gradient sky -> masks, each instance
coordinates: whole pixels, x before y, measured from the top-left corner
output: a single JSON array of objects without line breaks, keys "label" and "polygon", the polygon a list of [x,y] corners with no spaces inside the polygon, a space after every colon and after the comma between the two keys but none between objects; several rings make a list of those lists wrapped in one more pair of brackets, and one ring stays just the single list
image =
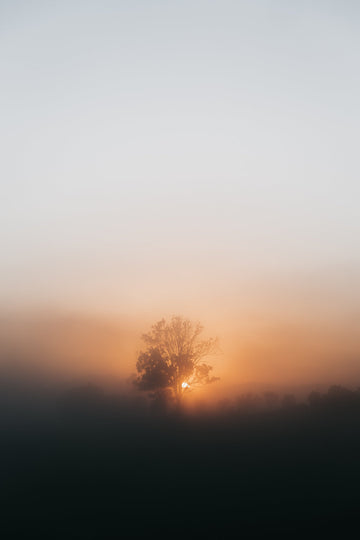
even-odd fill
[{"label": "gradient sky", "polygon": [[[0,300],[4,310],[66,310],[98,314],[116,314],[147,322],[175,312],[198,318],[224,336],[224,349],[242,331],[255,338],[259,327],[272,338],[260,340],[263,353],[283,324],[302,329],[311,328],[308,359],[316,356],[314,325],[320,328],[324,340],[338,330],[338,345],[325,345],[335,354],[342,345],[344,332],[351,332],[351,359],[360,348],[356,336],[359,320],[360,219],[359,214],[359,184],[360,6],[356,1],[185,1],[2,1],[0,5],[0,108],[1,177],[0,217],[1,267]],[[238,347],[244,360],[251,362],[244,342]],[[244,378],[259,378],[261,364]]]}]

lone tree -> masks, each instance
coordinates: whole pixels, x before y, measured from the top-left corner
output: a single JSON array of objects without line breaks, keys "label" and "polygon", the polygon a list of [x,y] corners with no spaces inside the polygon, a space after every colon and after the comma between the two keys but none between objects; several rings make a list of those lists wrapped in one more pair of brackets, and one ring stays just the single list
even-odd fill
[{"label": "lone tree", "polygon": [[168,323],[164,318],[152,326],[150,331],[142,336],[143,340],[147,347],[145,351],[140,353],[136,366],[139,375],[134,382],[138,389],[146,391],[152,391],[156,397],[165,392],[171,393],[179,404],[184,393],[195,387],[215,382],[219,378],[211,376],[212,366],[204,362],[204,359],[216,351],[217,345],[217,340],[212,338],[208,339],[201,339],[203,327],[200,323],[196,323],[179,316],[174,316]]}]

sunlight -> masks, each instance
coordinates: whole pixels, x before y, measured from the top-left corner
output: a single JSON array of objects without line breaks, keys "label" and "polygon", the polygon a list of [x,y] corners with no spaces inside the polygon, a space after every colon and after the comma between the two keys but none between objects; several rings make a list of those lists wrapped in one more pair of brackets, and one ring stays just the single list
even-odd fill
[{"label": "sunlight", "polygon": [[189,388],[189,384],[187,382],[183,382],[182,385],[182,387],[185,391],[185,389]]}]

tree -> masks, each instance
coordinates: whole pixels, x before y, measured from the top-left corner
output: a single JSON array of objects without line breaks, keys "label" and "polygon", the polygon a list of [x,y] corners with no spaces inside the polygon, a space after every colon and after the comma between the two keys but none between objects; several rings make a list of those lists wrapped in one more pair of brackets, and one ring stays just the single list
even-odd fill
[{"label": "tree", "polygon": [[156,394],[163,393],[167,390],[171,390],[173,396],[179,403],[184,393],[195,387],[214,382],[219,378],[211,376],[212,366],[203,360],[214,353],[217,347],[217,339],[200,339],[204,327],[199,323],[195,323],[180,316],[174,316],[168,323],[164,318],[152,326],[150,331],[142,336],[143,340],[147,347],[145,351],[141,352],[138,358],[136,367],[139,374],[134,384],[141,390],[154,392]]}]

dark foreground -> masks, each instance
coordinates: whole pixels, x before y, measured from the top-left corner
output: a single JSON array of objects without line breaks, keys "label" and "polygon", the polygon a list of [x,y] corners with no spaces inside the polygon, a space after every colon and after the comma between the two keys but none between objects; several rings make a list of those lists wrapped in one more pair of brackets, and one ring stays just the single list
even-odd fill
[{"label": "dark foreground", "polygon": [[300,531],[308,537],[325,537],[329,531],[339,530],[341,538],[348,538],[348,532],[358,521],[360,510],[360,401],[355,393],[322,402],[263,411],[230,409],[207,415],[155,414],[113,402],[72,403],[39,412],[20,410],[16,416],[1,412],[1,514],[3,538],[91,539],[165,537],[215,538],[293,536]]}]

